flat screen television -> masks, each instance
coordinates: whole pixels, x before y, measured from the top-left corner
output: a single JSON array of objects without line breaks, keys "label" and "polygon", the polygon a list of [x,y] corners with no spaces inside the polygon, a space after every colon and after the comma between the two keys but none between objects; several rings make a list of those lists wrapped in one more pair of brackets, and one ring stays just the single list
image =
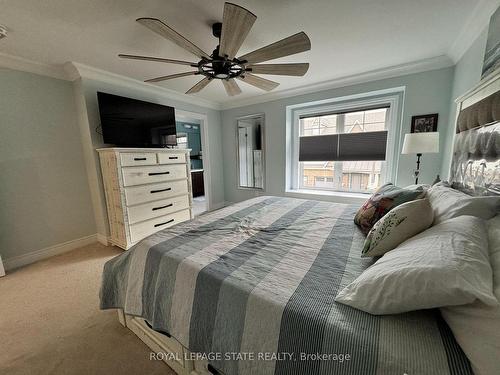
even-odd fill
[{"label": "flat screen television", "polygon": [[161,105],[105,93],[97,92],[103,139],[104,143],[127,147],[162,147],[173,146],[177,144],[176,137],[176,133],[175,112],[173,107]]}]

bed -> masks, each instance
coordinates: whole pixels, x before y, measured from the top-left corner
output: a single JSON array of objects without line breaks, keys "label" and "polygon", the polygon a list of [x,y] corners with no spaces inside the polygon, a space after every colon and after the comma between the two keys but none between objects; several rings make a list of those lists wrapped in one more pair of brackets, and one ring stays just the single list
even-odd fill
[{"label": "bed", "polygon": [[[101,294],[101,309],[118,309],[119,321],[131,330],[152,349],[152,359],[162,359],[179,374],[329,374],[362,375],[473,374],[471,365],[438,309],[421,310],[403,314],[375,316],[336,302],[337,293],[375,261],[360,257],[364,236],[352,220],[358,206],[280,197],[263,196],[235,204],[157,233],[143,240],[131,249],[105,264]],[[500,80],[497,74],[460,99],[451,174],[453,186],[472,195],[498,194],[500,190],[499,156]],[[457,337],[465,349],[468,339],[463,334]]]},{"label": "bed", "polygon": [[[201,359],[209,360],[201,367],[228,374],[471,374],[470,365],[436,309],[389,316],[374,316],[333,301],[337,292],[355,278],[374,261],[359,257],[364,237],[353,222],[356,206],[279,197],[258,197],[205,215],[195,220],[158,233],[146,239],[131,250],[108,262],[105,266],[100,308],[119,308],[128,316],[143,319],[170,341],[177,341],[187,353],[206,353]],[[185,365],[187,354],[168,357]],[[240,353],[254,358],[228,358],[228,353]]]}]

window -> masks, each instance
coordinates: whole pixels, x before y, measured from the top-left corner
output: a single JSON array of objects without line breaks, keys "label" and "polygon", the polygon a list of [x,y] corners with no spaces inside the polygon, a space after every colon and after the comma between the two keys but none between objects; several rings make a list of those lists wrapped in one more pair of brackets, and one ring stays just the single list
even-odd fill
[{"label": "window", "polygon": [[295,194],[307,193],[333,195],[337,192],[370,193],[386,182],[397,179],[399,139],[401,135],[402,105],[405,93],[405,87],[398,87],[286,106],[286,182],[285,191]]},{"label": "window", "polygon": [[[371,192],[380,186],[382,170],[384,165],[383,160],[363,160],[373,155],[373,159],[385,159],[385,151],[387,142],[386,127],[388,107],[378,108],[331,114],[305,115],[299,117],[299,163],[300,189],[315,189],[358,192]],[[378,136],[366,139],[361,136],[373,134]],[[349,141],[343,141],[347,134],[353,135]],[[323,156],[332,160],[315,161]],[[347,159],[361,159],[359,160],[345,160]]]}]

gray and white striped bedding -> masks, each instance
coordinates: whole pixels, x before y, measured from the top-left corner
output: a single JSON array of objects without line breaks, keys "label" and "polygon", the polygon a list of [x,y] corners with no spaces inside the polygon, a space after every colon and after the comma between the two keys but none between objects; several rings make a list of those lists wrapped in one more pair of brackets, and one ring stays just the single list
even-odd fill
[{"label": "gray and white striped bedding", "polygon": [[[260,197],[230,206],[160,232],[143,240],[132,249],[107,262],[104,269],[101,293],[101,309],[120,308],[128,314],[142,317],[151,323],[154,329],[169,333],[192,352],[211,353],[213,366],[226,374],[309,374],[418,375],[472,374],[469,363],[436,309],[389,316],[374,316],[335,302],[335,295],[374,261],[360,258],[364,237],[352,221],[357,207],[341,204],[276,197]],[[253,360],[238,360],[232,353],[240,353],[248,358],[253,355]],[[321,359],[306,354],[327,354]],[[219,361],[215,353],[223,353]]]}]

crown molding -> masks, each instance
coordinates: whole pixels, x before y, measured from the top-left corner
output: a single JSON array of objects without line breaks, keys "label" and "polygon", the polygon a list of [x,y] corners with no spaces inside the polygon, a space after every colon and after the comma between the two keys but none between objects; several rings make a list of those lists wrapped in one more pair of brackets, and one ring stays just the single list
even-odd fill
[{"label": "crown molding", "polygon": [[58,66],[46,64],[23,58],[3,53],[0,53],[0,67],[6,68],[14,70],[21,71],[54,78],[63,80],[67,80],[65,72],[62,66]]},{"label": "crown molding", "polygon": [[485,28],[488,26],[490,18],[492,15],[500,5],[500,0],[481,0],[476,6],[452,45],[451,46],[448,54],[455,64],[457,63]]},{"label": "crown molding", "polygon": [[49,77],[69,81],[74,81],[80,78],[84,78],[93,79],[119,85],[154,93],[173,100],[177,100],[202,107],[220,110],[221,107],[219,103],[187,95],[165,88],[147,83],[131,78],[74,62],[68,62],[62,65],[51,65],[42,63],[16,56],[0,53],[0,67]]},{"label": "crown molding", "polygon": [[363,73],[343,77],[319,83],[315,83],[299,87],[286,90],[272,92],[254,97],[226,102],[221,104],[221,109],[224,110],[272,101],[295,96],[319,92],[331,89],[355,85],[373,81],[433,70],[449,67],[454,65],[452,60],[446,55],[439,56],[385,68],[370,71]]},{"label": "crown molding", "polygon": [[220,110],[221,106],[219,103],[181,93],[176,91],[148,83],[125,76],[99,69],[75,62],[67,62],[64,66],[65,75],[69,80],[73,81],[80,78],[90,79],[135,89],[139,89],[147,92],[156,94],[173,100],[177,100],[202,107]]},{"label": "crown molding", "polygon": [[303,86],[286,90],[276,91],[245,99],[237,99],[224,103],[220,103],[185,94],[128,77],[75,62],[68,62],[61,66],[53,66],[18,57],[0,53],[0,67],[4,67],[70,81],[74,81],[81,78],[92,79],[109,83],[141,90],[202,107],[218,110],[224,110],[311,93],[384,79],[448,67],[453,65],[453,61],[448,56],[444,55],[371,71],[367,72]]}]

